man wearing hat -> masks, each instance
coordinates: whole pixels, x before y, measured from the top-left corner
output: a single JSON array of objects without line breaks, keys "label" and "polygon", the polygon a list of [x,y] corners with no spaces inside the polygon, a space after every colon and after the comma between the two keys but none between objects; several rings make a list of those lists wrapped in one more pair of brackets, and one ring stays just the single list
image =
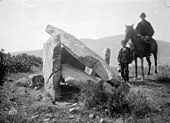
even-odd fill
[{"label": "man wearing hat", "polygon": [[154,32],[154,31],[151,24],[150,25],[150,21],[149,23],[145,18],[146,18],[146,15],[143,11],[140,15],[141,20],[138,24],[136,28],[138,35],[139,36],[146,41],[147,41],[153,36]]}]

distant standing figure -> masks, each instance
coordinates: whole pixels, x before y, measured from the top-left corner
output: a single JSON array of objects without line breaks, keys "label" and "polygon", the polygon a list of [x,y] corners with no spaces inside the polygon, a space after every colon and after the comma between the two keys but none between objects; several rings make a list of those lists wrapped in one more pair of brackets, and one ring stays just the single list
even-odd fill
[{"label": "distant standing figure", "polygon": [[5,63],[5,59],[6,55],[5,57],[6,54],[4,53],[4,49],[1,49],[0,52],[0,86],[4,85],[3,84],[3,80],[5,75],[6,66]]},{"label": "distant standing figure", "polygon": [[150,22],[149,22],[145,19],[146,17],[146,15],[143,11],[140,15],[141,20],[138,24],[136,28],[136,30],[138,34],[138,36],[142,36],[140,37],[146,41],[148,41],[148,39],[152,38],[152,37],[154,33],[154,31],[152,25],[151,26]]},{"label": "distant standing figure", "polygon": [[110,56],[111,52],[110,48],[107,48],[103,50],[103,58],[109,66],[110,63]]},{"label": "distant standing figure", "polygon": [[132,62],[133,58],[132,57],[130,48],[126,47],[126,43],[125,40],[122,40],[121,43],[122,47],[119,52],[118,57],[118,59],[117,59],[121,68],[120,72],[121,70],[121,75],[125,82],[129,81],[129,64]]}]

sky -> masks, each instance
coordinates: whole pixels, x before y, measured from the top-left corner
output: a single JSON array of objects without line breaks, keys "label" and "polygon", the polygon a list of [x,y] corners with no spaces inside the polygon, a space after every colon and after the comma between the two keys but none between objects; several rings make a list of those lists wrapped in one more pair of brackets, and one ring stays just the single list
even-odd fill
[{"label": "sky", "polygon": [[125,25],[134,24],[135,28],[140,19],[139,16],[141,12],[145,12],[147,17],[146,18],[152,25],[155,31],[154,37],[155,39],[170,42],[170,0],[0,0],[0,48],[3,48],[7,52],[25,51],[32,50],[43,49],[43,43],[47,41],[51,36],[45,32],[46,26],[49,24],[59,28],[69,33],[79,39],[83,38],[87,38],[96,39],[108,36],[120,35],[125,33]]}]

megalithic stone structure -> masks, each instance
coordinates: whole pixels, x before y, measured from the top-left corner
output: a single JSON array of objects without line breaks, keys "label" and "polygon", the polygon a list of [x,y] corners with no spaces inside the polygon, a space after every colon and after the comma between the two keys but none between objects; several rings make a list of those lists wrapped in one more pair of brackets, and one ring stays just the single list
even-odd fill
[{"label": "megalithic stone structure", "polygon": [[60,40],[62,44],[67,51],[68,52],[80,62],[89,67],[90,68],[92,68],[102,79],[106,81],[113,80],[118,81],[115,75],[107,63],[98,55],[93,51],[89,49],[86,45],[77,39],[73,36],[69,34],[58,28],[54,27],[50,25],[48,25],[46,29],[46,33],[47,32],[52,36],[60,35]]},{"label": "megalithic stone structure", "polygon": [[[86,66],[94,70],[102,80],[111,82],[116,85],[119,81],[106,61],[105,61],[98,55],[93,51],[90,49],[83,43],[71,35],[58,28],[48,25],[46,29],[46,32],[50,34],[51,38],[45,43],[44,42],[43,51],[43,73],[45,85],[45,90],[51,95],[54,100],[60,97],[61,95],[60,83],[61,69],[61,64],[63,64],[64,60],[66,63],[71,65],[78,69],[83,71],[84,70],[84,66]],[[72,61],[62,58],[62,51],[65,55],[64,50],[68,53],[66,56],[72,56]]]}]

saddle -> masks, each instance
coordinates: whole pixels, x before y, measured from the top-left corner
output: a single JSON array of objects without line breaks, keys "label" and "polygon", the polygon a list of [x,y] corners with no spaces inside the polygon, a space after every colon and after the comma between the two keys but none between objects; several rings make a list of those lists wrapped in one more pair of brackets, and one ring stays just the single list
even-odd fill
[{"label": "saddle", "polygon": [[147,36],[141,36],[141,38],[144,43],[144,44],[149,45],[150,43],[151,38]]},{"label": "saddle", "polygon": [[150,41],[151,43],[151,38],[147,36],[140,36],[141,40],[145,46],[144,51],[145,56],[150,56],[151,54],[151,45]]},{"label": "saddle", "polygon": [[150,56],[151,54],[151,43],[150,42],[151,38],[149,36],[149,39],[143,39],[143,41],[145,45],[145,52],[146,56]]}]

